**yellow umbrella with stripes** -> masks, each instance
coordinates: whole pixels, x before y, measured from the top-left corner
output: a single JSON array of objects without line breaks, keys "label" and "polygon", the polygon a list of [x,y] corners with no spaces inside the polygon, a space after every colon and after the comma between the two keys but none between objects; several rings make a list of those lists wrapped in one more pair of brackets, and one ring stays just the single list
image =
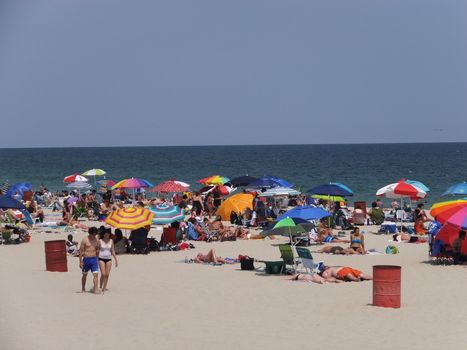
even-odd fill
[{"label": "yellow umbrella with stripes", "polygon": [[109,214],[106,219],[105,222],[113,227],[122,229],[133,230],[149,225],[151,225],[154,215],[154,213],[148,210],[143,208],[130,207],[128,208],[122,208]]}]

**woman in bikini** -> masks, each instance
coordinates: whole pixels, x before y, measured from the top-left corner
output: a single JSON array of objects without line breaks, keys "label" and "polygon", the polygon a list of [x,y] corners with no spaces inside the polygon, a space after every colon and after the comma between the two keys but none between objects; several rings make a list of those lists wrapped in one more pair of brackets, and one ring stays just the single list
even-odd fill
[{"label": "woman in bikini", "polygon": [[101,274],[100,283],[100,287],[103,293],[107,290],[107,285],[112,264],[112,257],[115,261],[115,267],[118,267],[118,261],[115,252],[114,244],[111,238],[111,229],[105,229],[101,236],[100,243],[100,247],[98,259],[99,261],[99,267]]},{"label": "woman in bikini", "polygon": [[229,264],[233,263],[232,261],[224,259],[216,255],[214,249],[211,249],[207,254],[203,254],[201,253],[197,254],[197,255],[194,260],[195,263],[205,263],[224,264]]},{"label": "woman in bikini", "polygon": [[364,243],[364,236],[360,233],[360,229],[359,227],[355,227],[353,232],[351,233],[350,240],[350,249],[351,249],[360,254],[366,254]]}]

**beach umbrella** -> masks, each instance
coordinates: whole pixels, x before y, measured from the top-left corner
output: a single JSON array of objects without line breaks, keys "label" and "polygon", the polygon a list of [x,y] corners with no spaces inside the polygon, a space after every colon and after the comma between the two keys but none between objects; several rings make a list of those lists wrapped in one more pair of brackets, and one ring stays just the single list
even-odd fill
[{"label": "beach umbrella", "polygon": [[[441,208],[445,209],[443,210],[436,211],[436,220],[442,224],[447,223],[457,226],[463,229],[467,229],[467,204],[463,203],[455,206],[448,207],[446,206]],[[440,207],[436,208],[440,210]],[[431,210],[430,213],[431,215]]]},{"label": "beach umbrella", "polygon": [[329,199],[332,196],[340,196],[344,197],[349,196],[353,196],[353,192],[350,188],[343,184],[335,182],[331,182],[331,183],[320,185],[313,188],[306,192],[312,195],[323,195],[328,196]]},{"label": "beach umbrella", "polygon": [[214,175],[212,176],[211,176],[198,180],[198,184],[199,183],[206,185],[222,185],[230,181],[230,179],[229,178],[218,175]]},{"label": "beach umbrella", "polygon": [[263,192],[264,191],[257,191],[258,195],[265,197],[286,196],[291,196],[298,195],[302,192],[300,192],[292,188],[286,187],[274,187],[268,189]]},{"label": "beach umbrella", "polygon": [[376,196],[380,197],[393,198],[400,198],[409,197],[414,200],[418,200],[426,197],[427,193],[423,190],[412,184],[407,183],[403,178],[396,183],[392,183],[381,188],[376,192]]},{"label": "beach umbrella", "polygon": [[3,209],[25,209],[25,206],[19,201],[13,198],[5,196],[0,196],[0,208]]},{"label": "beach umbrella", "polygon": [[449,195],[467,195],[467,184],[466,182],[462,182],[451,186],[442,194],[442,196]]},{"label": "beach umbrella", "polygon": [[331,215],[329,212],[321,208],[309,206],[298,206],[294,208],[279,216],[277,219],[278,220],[284,219],[288,217],[293,218],[298,218],[306,220],[318,220]]},{"label": "beach umbrella", "polygon": [[76,173],[72,175],[70,175],[64,178],[64,182],[66,183],[81,182],[87,182],[88,180],[87,178],[83,176]]},{"label": "beach umbrella", "polygon": [[218,191],[220,195],[221,195],[225,196],[230,194],[231,193],[236,190],[236,189],[237,188],[224,185],[219,185],[213,186],[215,185],[210,185],[202,188],[198,191],[203,195],[211,192]]},{"label": "beach umbrella", "polygon": [[169,224],[178,221],[183,221],[185,217],[185,211],[178,206],[160,205],[155,206],[150,206],[149,210],[154,213],[153,224],[161,224],[159,225]]},{"label": "beach umbrella", "polygon": [[106,172],[104,170],[100,169],[90,169],[82,174],[82,175],[87,176],[93,176],[94,180],[94,184],[96,185],[96,176],[102,176],[106,174]]},{"label": "beach umbrella", "polygon": [[324,195],[315,194],[311,195],[312,198],[326,200],[326,201],[339,202],[344,202],[347,200],[343,197],[341,196],[332,196]]},{"label": "beach umbrella", "polygon": [[17,193],[22,196],[24,192],[31,191],[32,191],[32,185],[29,183],[16,183],[11,186],[5,194],[6,196],[11,197]]},{"label": "beach umbrella", "polygon": [[8,180],[6,180],[0,187],[0,189],[2,193],[6,193],[11,186]]},{"label": "beach umbrella", "polygon": [[149,210],[142,208],[131,207],[127,208],[122,208],[110,213],[107,217],[105,221],[108,224],[116,228],[131,230],[134,230],[151,224],[154,217],[154,213]]},{"label": "beach umbrella", "polygon": [[283,179],[278,178],[274,176],[273,176],[266,175],[252,182],[248,185],[248,188],[267,188],[284,187],[289,188],[293,186],[291,183]]},{"label": "beach umbrella", "polygon": [[104,170],[100,169],[91,169],[81,174],[84,176],[101,176],[106,174],[106,172]]},{"label": "beach umbrella", "polygon": [[426,185],[419,181],[415,180],[406,180],[405,179],[406,183],[416,186],[418,188],[419,188],[428,193],[430,190]]},{"label": "beach umbrella", "polygon": [[154,185],[150,182],[144,179],[140,178],[128,178],[130,179],[125,179],[120,181],[113,186],[112,185],[112,189],[122,188],[133,189],[144,188],[153,187]]},{"label": "beach umbrella", "polygon": [[260,233],[264,237],[272,235],[278,235],[289,236],[292,243],[293,236],[300,235],[307,232],[305,228],[299,224],[306,222],[306,220],[295,218],[286,217],[278,221],[269,229]]},{"label": "beach umbrella", "polygon": [[458,207],[467,206],[467,199],[459,199],[455,200],[452,200],[448,201],[440,202],[433,204],[431,208],[430,209],[430,214],[432,217],[436,217],[441,213],[445,211],[454,207]]},{"label": "beach umbrella", "polygon": [[[458,238],[458,233],[460,229],[460,227],[456,225],[448,223],[445,223],[441,228],[436,235],[435,240],[440,240],[445,244],[452,246],[453,242]],[[467,255],[467,240],[462,241],[461,249],[461,253]]]},{"label": "beach umbrella", "polygon": [[175,193],[186,192],[190,190],[189,186],[182,185],[181,182],[175,181],[174,179],[170,179],[170,180],[165,181],[155,186],[150,192],[172,193]]},{"label": "beach umbrella", "polygon": [[240,176],[230,180],[229,182],[234,186],[247,186],[251,183],[257,180],[258,180],[258,178],[247,175],[243,175],[245,176]]},{"label": "beach umbrella", "polygon": [[222,220],[226,221],[230,221],[230,216],[232,211],[239,213],[243,212],[247,208],[253,209],[253,201],[254,195],[247,193],[240,193],[233,195],[224,200],[224,201],[218,209],[217,211],[217,215],[221,216]]}]

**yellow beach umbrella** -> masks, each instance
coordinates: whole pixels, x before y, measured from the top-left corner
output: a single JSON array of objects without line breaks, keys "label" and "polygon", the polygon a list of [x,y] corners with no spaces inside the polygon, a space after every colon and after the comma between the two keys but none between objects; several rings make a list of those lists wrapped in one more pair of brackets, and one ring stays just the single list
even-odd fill
[{"label": "yellow beach umbrella", "polygon": [[113,212],[106,218],[105,222],[113,227],[122,229],[133,230],[143,227],[147,225],[151,225],[155,213],[143,208],[130,207],[128,208],[123,208]]},{"label": "yellow beach umbrella", "polygon": [[232,196],[226,199],[221,205],[218,209],[217,215],[221,216],[222,220],[226,221],[230,221],[230,215],[232,211],[239,213],[243,212],[247,208],[253,209],[253,200],[254,196],[252,194],[244,193],[240,193]]}]

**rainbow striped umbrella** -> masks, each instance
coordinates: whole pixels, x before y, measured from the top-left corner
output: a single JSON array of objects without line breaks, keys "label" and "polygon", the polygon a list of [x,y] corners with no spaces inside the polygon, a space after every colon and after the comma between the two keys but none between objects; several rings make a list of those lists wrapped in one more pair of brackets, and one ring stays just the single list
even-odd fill
[{"label": "rainbow striped umbrella", "polygon": [[108,224],[116,228],[132,230],[149,225],[151,225],[154,215],[154,213],[148,210],[143,208],[130,207],[128,208],[123,208],[113,212],[108,215],[105,221]]},{"label": "rainbow striped umbrella", "polygon": [[229,178],[218,175],[214,175],[212,176],[211,176],[198,180],[198,184],[199,183],[206,185],[222,185],[230,181],[230,179]]},{"label": "rainbow striped umbrella", "polygon": [[459,199],[457,200],[453,200],[440,202],[433,204],[431,208],[430,209],[430,214],[432,217],[436,217],[442,213],[453,208],[467,206],[467,199]]},{"label": "rainbow striped umbrella", "polygon": [[122,188],[133,189],[142,188],[153,187],[154,185],[150,182],[144,179],[138,178],[131,178],[129,179],[125,179],[121,181],[120,181],[113,186],[112,185],[112,189]]},{"label": "rainbow striped umbrella", "polygon": [[160,205],[156,206],[153,206],[148,209],[154,213],[153,224],[157,224],[162,225],[184,220],[185,216],[184,210],[177,206]]}]

